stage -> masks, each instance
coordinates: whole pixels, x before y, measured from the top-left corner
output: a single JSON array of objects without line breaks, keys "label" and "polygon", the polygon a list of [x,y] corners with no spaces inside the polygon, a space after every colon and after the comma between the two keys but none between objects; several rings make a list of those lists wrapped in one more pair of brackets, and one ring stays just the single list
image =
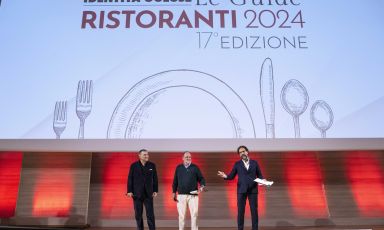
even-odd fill
[{"label": "stage", "polygon": [[[137,153],[133,152],[29,152],[0,152],[1,181],[0,206],[2,210],[0,225],[27,226],[83,226],[88,223],[94,229],[134,229],[135,223],[132,200],[125,196],[128,170],[131,163],[137,161]],[[271,188],[260,188],[258,197],[259,227],[266,230],[290,229],[384,229],[383,215],[384,211],[383,171],[384,157],[383,151],[368,151],[299,151],[251,152],[250,157],[258,161],[266,178],[272,179],[275,183]],[[199,195],[199,229],[235,229],[237,213],[236,196],[236,181],[229,182],[217,177],[217,170],[229,171],[238,157],[234,152],[192,152],[193,162],[199,165],[207,181],[208,192]],[[159,229],[174,229],[178,224],[176,204],[172,199],[171,185],[175,166],[181,162],[181,152],[150,152],[150,160],[156,163],[159,177],[159,193],[154,202],[156,224]],[[245,218],[245,227],[250,229],[250,210],[247,202]]]},{"label": "stage", "polygon": [[[259,227],[259,230],[331,230],[329,229],[336,230],[384,230],[384,226],[374,227],[350,227],[347,226],[343,227]],[[92,228],[89,230],[136,230],[136,228]],[[199,230],[219,230],[217,229],[224,230],[237,230],[237,228],[199,228]],[[157,228],[157,230],[178,230],[178,228]],[[244,230],[252,229],[249,227]],[[188,230],[191,228],[187,228],[184,230]]]},{"label": "stage", "polygon": [[[259,227],[259,230],[384,230],[384,226],[362,226],[358,227],[348,226],[336,226],[332,227]],[[12,227],[8,228],[0,225],[0,229],[4,230],[19,229],[42,230],[60,230],[60,228],[51,228],[47,227],[41,228],[29,228],[17,227],[19,228]],[[136,230],[136,228],[111,228],[107,227],[109,228],[87,228],[89,230]],[[237,228],[206,228],[202,227],[204,228],[199,228],[199,230],[237,230]],[[155,228],[158,230],[178,230],[178,228]],[[65,230],[80,230],[85,229],[85,228],[65,228]],[[185,230],[190,230],[189,226],[188,228],[185,228]],[[251,229],[249,228],[245,228],[245,230]],[[149,229],[146,226],[145,229]]]},{"label": "stage", "polygon": [[0,105],[2,109],[0,117],[0,229],[45,230],[83,229],[96,230],[131,230],[142,227],[140,215],[147,219],[150,226],[159,230],[175,230],[185,222],[188,230],[198,222],[199,230],[236,230],[238,225],[248,230],[257,225],[262,230],[384,230],[384,26],[384,0],[361,1],[355,0],[118,0],[50,1],[0,0]]}]

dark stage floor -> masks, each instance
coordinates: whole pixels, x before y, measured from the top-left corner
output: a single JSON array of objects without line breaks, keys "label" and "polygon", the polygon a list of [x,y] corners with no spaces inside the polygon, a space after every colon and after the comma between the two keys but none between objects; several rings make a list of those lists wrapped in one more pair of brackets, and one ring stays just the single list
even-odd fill
[{"label": "dark stage floor", "polygon": [[[341,226],[337,227],[260,227],[259,230],[384,230],[384,226],[361,226],[357,227],[349,226]],[[136,228],[91,228],[91,230],[136,230]],[[219,230],[217,229],[224,230],[237,230],[237,228],[199,228],[199,230]],[[157,230],[178,230],[178,228],[157,228]],[[249,230],[252,228],[245,228],[245,230]],[[186,228],[185,230],[190,230],[190,228]]]}]

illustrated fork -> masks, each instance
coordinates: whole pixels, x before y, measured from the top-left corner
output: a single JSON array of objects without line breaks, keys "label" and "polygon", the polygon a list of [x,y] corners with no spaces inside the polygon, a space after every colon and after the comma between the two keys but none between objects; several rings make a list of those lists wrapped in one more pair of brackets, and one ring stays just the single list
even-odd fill
[{"label": "illustrated fork", "polygon": [[85,120],[89,115],[91,113],[92,105],[93,84],[92,80],[82,80],[78,82],[78,84],[76,102],[76,113],[80,121],[80,126],[79,130],[78,139],[84,139],[84,128]]},{"label": "illustrated fork", "polygon": [[53,129],[56,135],[56,139],[60,139],[60,137],[63,131],[65,130],[67,122],[67,101],[57,101],[55,105],[54,115],[53,122]]}]

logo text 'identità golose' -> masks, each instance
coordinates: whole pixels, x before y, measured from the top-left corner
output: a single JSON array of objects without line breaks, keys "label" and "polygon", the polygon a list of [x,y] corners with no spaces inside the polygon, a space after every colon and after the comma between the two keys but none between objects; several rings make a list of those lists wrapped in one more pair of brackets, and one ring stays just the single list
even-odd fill
[{"label": "logo text 'identit\u00e0 golose'", "polygon": [[[229,0],[232,4],[237,5],[248,5],[246,4],[252,5],[250,4],[257,6],[268,6],[266,5],[273,6],[271,5],[282,6],[293,5],[297,6],[301,4],[300,3],[299,0]],[[140,2],[168,2],[166,3],[173,2],[192,2],[192,0],[84,0],[84,3],[101,4],[113,4],[117,3],[119,4],[123,3]],[[222,2],[226,2],[227,1],[217,0],[197,0],[195,5],[218,5]]]}]

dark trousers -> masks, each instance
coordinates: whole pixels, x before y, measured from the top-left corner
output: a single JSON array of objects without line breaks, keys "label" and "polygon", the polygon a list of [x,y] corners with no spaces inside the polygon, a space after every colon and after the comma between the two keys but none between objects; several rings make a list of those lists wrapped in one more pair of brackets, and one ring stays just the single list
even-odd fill
[{"label": "dark trousers", "polygon": [[143,205],[145,206],[147,219],[147,223],[150,230],[155,230],[155,218],[154,213],[153,198],[150,196],[143,196],[145,197],[138,198],[134,198],[134,203],[135,217],[137,225],[137,229],[140,230],[144,230],[143,217]]},{"label": "dark trousers", "polygon": [[252,230],[258,230],[258,200],[257,198],[258,194],[256,193],[238,193],[237,196],[238,216],[237,223],[238,221],[238,230],[243,230],[244,228],[244,218],[246,202],[247,198],[248,198],[251,213],[252,223]]}]

